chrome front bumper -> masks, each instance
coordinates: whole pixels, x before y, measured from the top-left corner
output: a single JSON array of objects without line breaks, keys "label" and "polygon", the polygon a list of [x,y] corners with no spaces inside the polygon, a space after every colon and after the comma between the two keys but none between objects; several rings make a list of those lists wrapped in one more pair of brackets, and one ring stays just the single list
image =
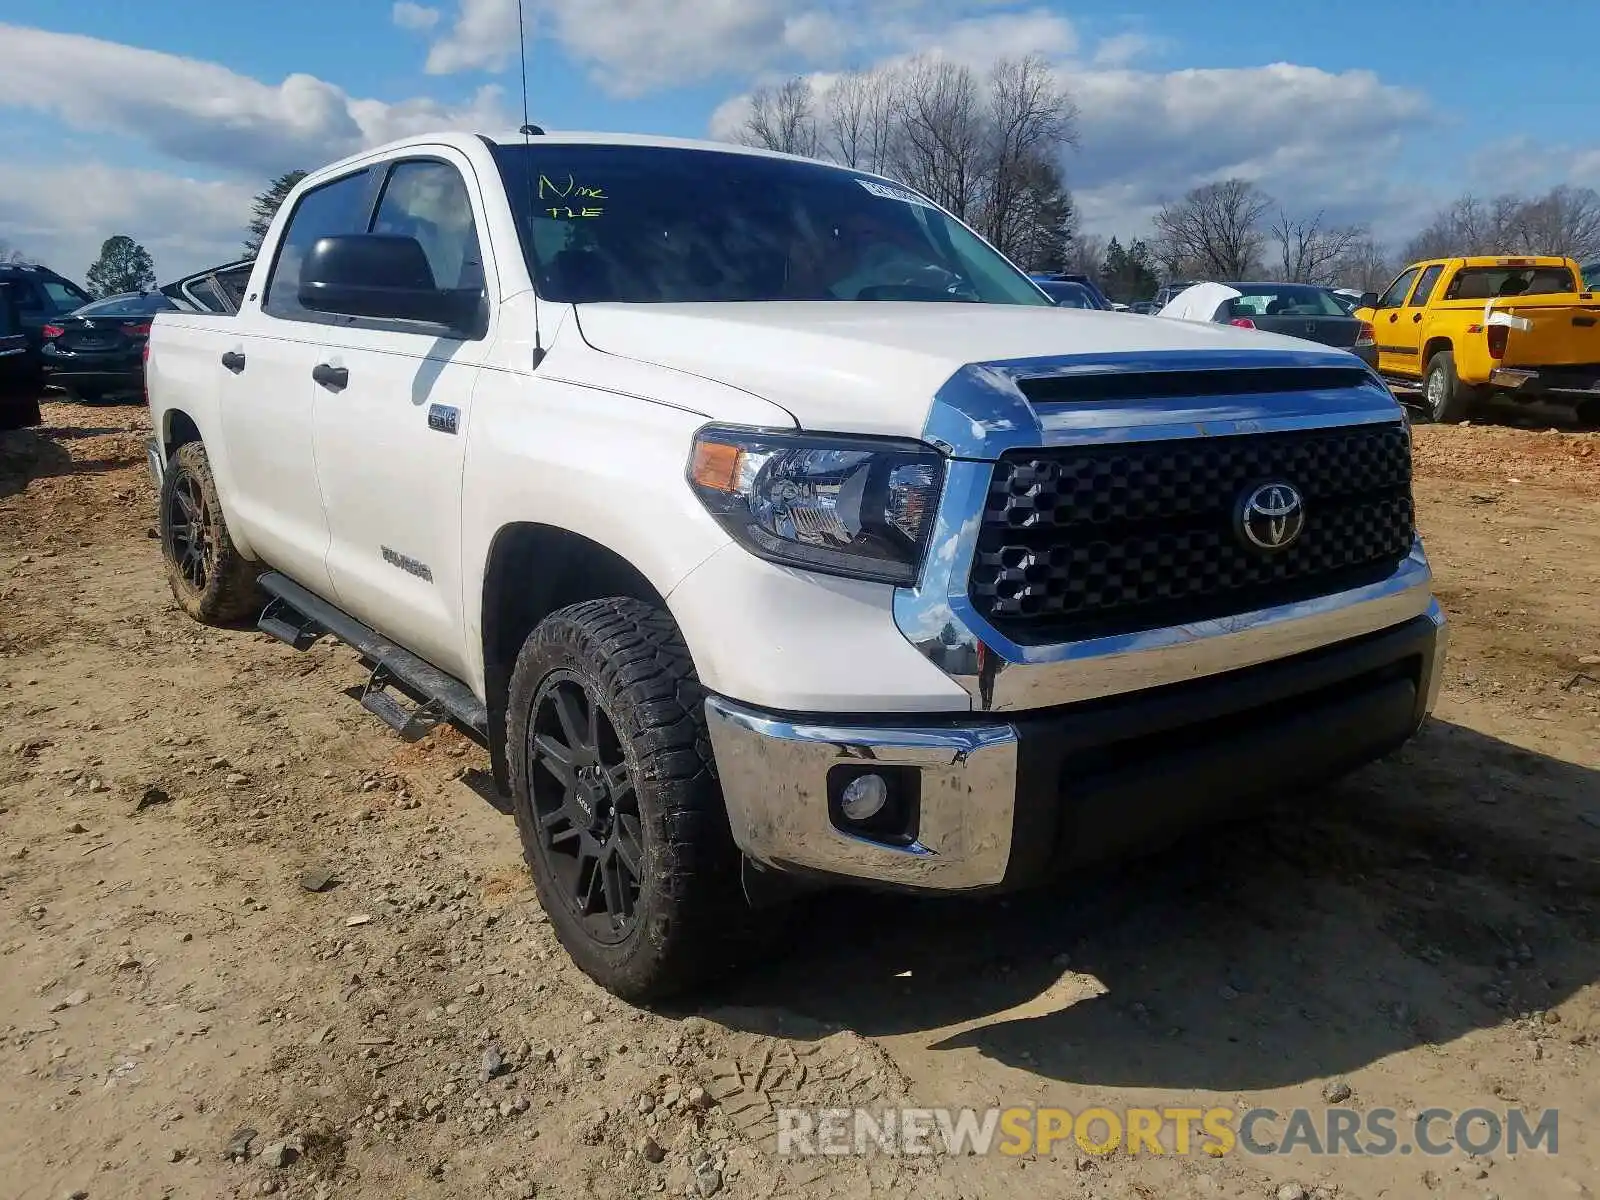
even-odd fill
[{"label": "chrome front bumper", "polygon": [[[735,841],[747,856],[769,867],[815,871],[912,888],[962,890],[994,885],[1004,877],[1012,841],[1012,815],[1017,776],[1017,730],[1008,723],[989,721],[954,727],[891,728],[813,723],[767,714],[715,696],[705,702],[711,737]],[[865,762],[920,769],[920,807],[917,840],[905,846],[892,846],[848,834],[834,826],[829,813],[828,774],[834,767]]]},{"label": "chrome front bumper", "polygon": [[[970,891],[1016,886],[1019,856],[1040,867],[1044,850],[1028,843],[1046,838],[1054,844],[1069,820],[1049,810],[1061,806],[1063,769],[1055,744],[1083,740],[1105,717],[1105,704],[1014,714],[1011,719],[976,714],[956,722],[909,718],[896,727],[766,713],[717,696],[706,701],[709,729],[734,839],[746,856],[770,868],[917,890]],[[865,762],[918,769],[920,799],[915,841],[897,846],[846,832],[829,813],[829,773],[839,767],[859,767]],[[1400,741],[1413,732],[1437,701],[1449,630],[1437,602],[1392,632],[1408,631],[1410,654],[1423,647],[1422,676],[1405,683]],[[1160,786],[1149,793],[1150,811],[1136,811],[1144,800],[1118,793],[1106,809],[1106,798],[1085,802],[1098,838],[1103,824],[1126,816],[1137,824],[1159,827],[1162,796],[1182,795],[1190,781],[1216,789],[1218,773],[1233,770],[1226,748],[1189,778],[1180,753],[1170,768],[1154,763]],[[1155,752],[1184,743],[1170,717],[1171,689],[1156,689],[1167,694],[1151,705],[1138,693],[1115,698],[1133,718],[1109,745],[1137,724]],[[1328,704],[1344,725],[1315,726],[1321,711],[1307,703],[1312,727],[1295,733],[1314,752],[1338,758],[1341,738],[1362,730],[1364,713]],[[1286,673],[1291,691],[1296,668],[1267,667],[1279,675],[1270,714],[1295,717],[1294,696],[1283,697]],[[1326,664],[1341,648],[1323,647],[1320,666],[1308,660],[1305,675],[1326,690],[1339,672]],[[1231,689],[1228,679],[1181,686],[1213,687],[1212,695],[1183,718],[1191,727],[1207,721],[1217,688]],[[1024,744],[1040,747],[1047,769],[1033,769],[1024,760]],[[1396,720],[1393,682],[1387,684],[1387,720]],[[1386,740],[1369,758],[1393,748]],[[1262,730],[1269,745],[1277,735]]]}]

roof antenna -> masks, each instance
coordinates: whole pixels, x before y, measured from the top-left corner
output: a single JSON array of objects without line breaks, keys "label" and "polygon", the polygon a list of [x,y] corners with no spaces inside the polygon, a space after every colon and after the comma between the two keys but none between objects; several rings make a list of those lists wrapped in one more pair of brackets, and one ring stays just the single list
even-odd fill
[{"label": "roof antenna", "polygon": [[540,302],[537,292],[540,273],[534,227],[534,188],[531,155],[531,136],[544,134],[544,129],[529,122],[527,58],[524,19],[524,0],[517,0],[517,6],[521,84],[522,124],[519,131],[523,135],[525,150],[523,168],[527,206],[528,254],[533,267],[535,291],[534,298],[534,321],[535,345],[532,356],[532,365],[535,370],[541,365],[546,353],[542,345],[540,321]]}]

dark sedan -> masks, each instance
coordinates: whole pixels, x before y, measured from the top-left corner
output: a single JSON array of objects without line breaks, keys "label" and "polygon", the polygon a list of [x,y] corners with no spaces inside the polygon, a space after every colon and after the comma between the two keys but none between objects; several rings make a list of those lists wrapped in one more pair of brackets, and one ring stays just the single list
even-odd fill
[{"label": "dark sedan", "polygon": [[142,394],[144,382],[143,355],[155,313],[177,309],[173,301],[159,292],[122,294],[88,304],[44,327],[41,355],[48,382],[80,400],[93,400],[115,395]]},{"label": "dark sedan", "polygon": [[1326,289],[1311,285],[1287,283],[1230,283],[1225,285],[1241,294],[1221,303],[1212,319],[1217,322],[1291,336],[1350,351],[1375,369],[1377,364],[1377,350],[1371,325],[1348,314]]},{"label": "dark sedan", "polygon": [[1090,290],[1079,283],[1060,281],[1036,281],[1037,284],[1051,299],[1058,307],[1098,310],[1105,308]]}]

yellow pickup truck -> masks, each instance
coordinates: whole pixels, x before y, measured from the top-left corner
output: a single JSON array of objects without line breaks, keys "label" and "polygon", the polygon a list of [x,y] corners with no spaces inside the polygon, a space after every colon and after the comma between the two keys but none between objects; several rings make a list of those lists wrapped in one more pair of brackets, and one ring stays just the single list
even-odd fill
[{"label": "yellow pickup truck", "polygon": [[1587,290],[1577,262],[1567,258],[1540,256],[1484,256],[1425,261],[1406,268],[1382,294],[1366,293],[1354,315],[1373,325],[1380,372],[1398,387],[1420,388],[1432,419],[1448,422],[1464,420],[1492,393],[1527,401],[1539,400],[1574,406],[1583,420],[1600,419],[1600,293]]}]

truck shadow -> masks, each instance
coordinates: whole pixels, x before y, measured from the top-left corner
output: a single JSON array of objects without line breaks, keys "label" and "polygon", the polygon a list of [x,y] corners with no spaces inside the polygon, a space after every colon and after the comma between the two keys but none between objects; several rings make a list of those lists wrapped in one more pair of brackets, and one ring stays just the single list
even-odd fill
[{"label": "truck shadow", "polygon": [[1226,1090],[1273,1088],[1347,1072],[1418,1045],[1447,1042],[1525,1011],[1549,1009],[1600,977],[1600,771],[1523,750],[1458,726],[1435,722],[1403,753],[1319,794],[1303,796],[1249,826],[1218,829],[1119,870],[1051,892],[979,902],[932,901],[839,892],[817,898],[797,914],[786,957],[734,984],[728,1006],[706,1014],[729,1025],[804,1038],[841,1026],[872,1036],[905,1036],[930,1051],[972,1048],[991,1060],[1053,1079],[1088,1085]]},{"label": "truck shadow", "polygon": [[33,479],[70,473],[76,468],[70,453],[50,436],[42,436],[47,432],[36,428],[0,433],[0,498],[23,492]]},{"label": "truck shadow", "polygon": [[130,426],[75,425],[71,426],[40,426],[0,434],[0,498],[24,491],[31,481],[59,476],[93,474],[125,468],[143,462],[143,448],[127,438],[106,445],[114,452],[110,456],[91,458],[74,456],[68,445],[87,439],[120,435],[138,435],[140,429]]}]

